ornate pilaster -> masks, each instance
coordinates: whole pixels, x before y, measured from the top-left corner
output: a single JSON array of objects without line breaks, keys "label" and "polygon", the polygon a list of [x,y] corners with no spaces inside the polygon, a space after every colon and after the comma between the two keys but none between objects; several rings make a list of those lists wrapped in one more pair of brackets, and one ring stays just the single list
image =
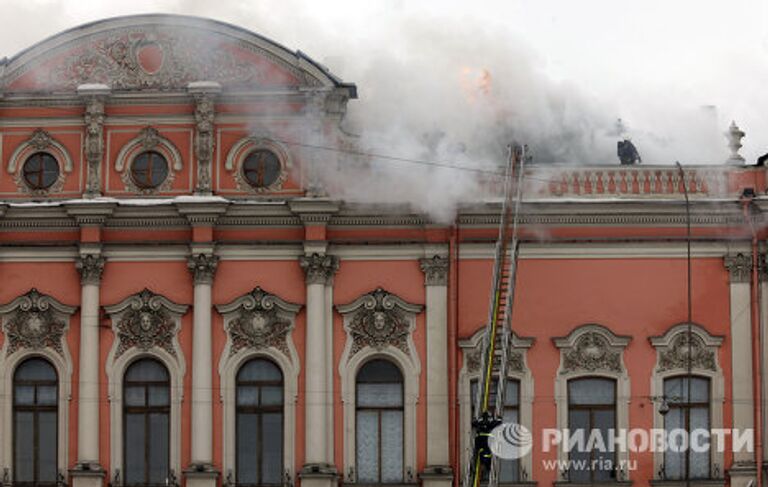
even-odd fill
[{"label": "ornate pilaster", "polygon": [[195,100],[195,129],[194,148],[197,161],[197,182],[194,194],[203,195],[212,195],[211,180],[211,164],[214,148],[214,135],[215,97],[221,91],[221,87],[218,83],[210,82],[189,83],[188,89]]},{"label": "ornate pilaster", "polygon": [[87,165],[86,191],[84,196],[89,198],[101,196],[101,175],[104,152],[104,135],[105,101],[111,90],[105,85],[83,85],[77,88],[78,94],[85,100],[85,109],[84,118],[86,131],[85,136],[85,157]]},{"label": "ornate pilaster", "polygon": [[331,409],[333,398],[330,387],[332,377],[330,373],[331,362],[328,358],[332,350],[332,345],[329,333],[329,306],[326,294],[326,285],[332,282],[333,276],[339,265],[337,257],[316,253],[300,257],[299,263],[306,275],[306,307],[307,311],[306,324],[306,360],[305,391],[306,397],[305,418],[306,458],[301,474],[302,484],[306,487],[330,487],[336,483],[336,471],[332,463],[332,454],[328,447],[328,436],[332,434],[333,420]]},{"label": "ornate pilaster", "polygon": [[447,328],[448,306],[448,293],[447,289],[449,265],[448,258],[438,255],[432,257],[420,259],[420,266],[425,276],[426,310],[426,338],[428,343],[426,360],[427,390],[427,465],[421,476],[425,487],[450,487],[452,480],[449,455],[449,419],[448,402],[442,398],[448,397],[448,339]]},{"label": "ornate pilaster", "polygon": [[213,431],[212,404],[212,382],[213,370],[211,340],[212,304],[212,285],[219,258],[214,254],[200,252],[189,257],[188,266],[193,275],[194,285],[192,376],[192,421],[195,426],[192,431],[191,454],[191,464],[185,473],[189,487],[214,487],[219,475],[213,467],[212,435]]},{"label": "ornate pilaster", "polygon": [[195,285],[200,284],[206,284],[210,286],[212,284],[219,259],[217,255],[200,253],[189,257],[188,262],[188,269],[192,272]]},{"label": "ornate pilaster", "polygon": [[75,262],[76,268],[81,276],[81,285],[94,285],[98,286],[100,284],[105,262],[105,258],[97,254],[86,254],[77,258]]},{"label": "ornate pilaster", "polygon": [[302,269],[305,273],[306,281],[306,285],[316,284],[320,284],[324,285],[330,281],[335,273],[338,269],[339,263],[337,257],[323,254],[314,253],[310,255],[299,257],[299,263]]}]

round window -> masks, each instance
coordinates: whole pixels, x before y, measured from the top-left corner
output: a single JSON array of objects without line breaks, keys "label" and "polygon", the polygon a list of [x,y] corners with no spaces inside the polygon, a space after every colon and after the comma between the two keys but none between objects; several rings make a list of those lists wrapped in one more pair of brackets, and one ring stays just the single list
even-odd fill
[{"label": "round window", "polygon": [[247,156],[243,162],[242,167],[243,175],[248,183],[255,188],[264,188],[273,184],[279,177],[281,173],[281,165],[279,159],[275,153],[266,149],[258,149]]},{"label": "round window", "polygon": [[135,157],[131,166],[131,176],[134,183],[141,189],[149,189],[156,188],[162,184],[166,179],[168,175],[168,165],[167,161],[163,155],[154,151],[145,151]]},{"label": "round window", "polygon": [[56,160],[51,154],[44,152],[37,152],[28,157],[24,163],[22,170],[24,179],[26,183],[31,189],[42,190],[49,188],[57,181],[60,173],[59,166]]}]

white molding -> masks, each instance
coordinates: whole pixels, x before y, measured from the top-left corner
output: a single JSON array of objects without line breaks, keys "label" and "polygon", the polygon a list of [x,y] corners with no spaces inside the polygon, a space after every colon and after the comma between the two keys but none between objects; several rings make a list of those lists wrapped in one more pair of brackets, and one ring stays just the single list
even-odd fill
[{"label": "white molding", "polygon": [[[724,341],[724,337],[711,335],[705,328],[696,324],[691,324],[690,329],[693,335],[699,338],[707,349],[714,353],[715,371],[696,367],[692,368],[692,375],[710,379],[710,429],[718,429],[723,427],[723,409],[725,401],[725,382],[723,372],[719,362],[719,350]],[[661,353],[667,349],[679,335],[688,333],[688,323],[682,323],[670,327],[663,335],[649,338],[651,344],[656,350],[656,362],[650,380],[650,386],[651,398],[661,398],[664,394],[663,384],[665,379],[687,375],[687,368],[677,368],[659,371]],[[719,466],[720,475],[724,477],[727,469],[723,462],[724,458],[725,445],[716,446],[717,436],[713,436],[711,445],[710,474],[713,475],[715,463]],[[653,428],[664,429],[664,418],[658,411],[657,401],[652,401],[653,413]],[[654,460],[654,473],[658,472],[664,461],[664,451],[655,451],[653,456]]]},{"label": "white molding", "polygon": [[[50,362],[56,368],[58,392],[58,421],[57,469],[66,475],[69,464],[69,403],[71,399],[73,364],[67,340],[71,317],[77,308],[62,304],[50,296],[39,295],[46,300],[56,319],[60,320],[65,324],[60,343],[62,354],[48,347],[39,349],[22,348],[8,354],[10,341],[6,335],[0,355],[0,369],[2,376],[0,383],[0,431],[8,433],[0,435],[0,460],[10,471],[13,478],[13,401],[13,377],[18,365],[28,358],[41,357]],[[4,331],[6,323],[17,311],[26,297],[22,295],[0,308],[2,328]]]},{"label": "white molding", "polygon": [[178,341],[178,333],[181,328],[181,319],[189,307],[176,304],[159,295],[154,295],[169,314],[175,323],[174,335],[172,345],[175,356],[155,345],[146,351],[133,347],[123,352],[119,357],[115,358],[121,342],[118,333],[118,324],[125,313],[129,310],[137,295],[133,294],[117,304],[105,307],[106,312],[110,315],[114,339],[106,361],[105,367],[108,378],[108,396],[110,404],[110,465],[113,472],[120,468],[122,478],[125,478],[123,466],[124,455],[123,448],[123,380],[125,372],[129,365],[142,358],[153,358],[158,360],[167,368],[170,378],[171,405],[170,410],[170,466],[179,477],[182,471],[181,460],[181,405],[183,401],[184,379],[186,371],[186,365],[183,352]]},{"label": "white molding", "polygon": [[[687,256],[686,242],[661,242],[657,241],[641,242],[633,242],[569,243],[547,242],[537,243],[523,242],[520,246],[519,259],[626,259],[683,258]],[[739,249],[749,251],[748,243],[720,241],[721,242],[693,242],[691,248],[691,256],[697,258],[722,257]],[[466,243],[459,246],[459,258],[463,260],[484,259],[494,259],[495,244]]]},{"label": "white molding", "polygon": [[[462,366],[459,372],[458,391],[459,413],[460,456],[459,460],[461,472],[464,472],[472,455],[474,447],[472,443],[472,412],[471,381],[480,379],[480,371],[474,372],[468,369],[468,355],[481,347],[485,333],[485,328],[481,328],[470,337],[459,341],[459,346],[461,350]],[[527,338],[520,338],[513,331],[509,351],[519,351],[522,355],[524,367],[523,372],[515,371],[508,371],[507,378],[519,381],[520,385],[519,394],[519,423],[533,433],[533,418],[534,380],[533,375],[528,365],[527,351],[533,344],[533,339]],[[533,468],[533,454],[528,454],[520,459],[520,468],[527,473],[528,479],[519,478],[522,481],[532,481],[537,477]]]}]

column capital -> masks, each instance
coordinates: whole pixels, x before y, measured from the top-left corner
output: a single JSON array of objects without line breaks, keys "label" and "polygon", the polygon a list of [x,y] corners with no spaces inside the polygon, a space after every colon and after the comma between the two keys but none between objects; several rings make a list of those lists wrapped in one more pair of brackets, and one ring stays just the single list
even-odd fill
[{"label": "column capital", "polygon": [[194,284],[212,284],[219,259],[217,255],[200,253],[195,255],[191,255],[188,259],[188,268],[193,275]]},{"label": "column capital", "polygon": [[306,284],[327,284],[339,268],[339,262],[337,257],[323,254],[314,253],[299,258],[299,263],[306,276]]},{"label": "column capital", "polygon": [[752,267],[752,260],[751,255],[747,254],[739,253],[735,255],[728,255],[724,257],[724,265],[729,272],[730,283],[750,283]]},{"label": "column capital", "polygon": [[448,281],[448,277],[449,263],[448,258],[439,255],[435,255],[432,257],[419,259],[420,266],[425,275],[425,285],[430,286],[446,286]]},{"label": "column capital", "polygon": [[81,276],[81,285],[99,285],[101,280],[102,275],[105,262],[105,258],[99,254],[85,254],[76,258],[75,264],[77,269]]}]

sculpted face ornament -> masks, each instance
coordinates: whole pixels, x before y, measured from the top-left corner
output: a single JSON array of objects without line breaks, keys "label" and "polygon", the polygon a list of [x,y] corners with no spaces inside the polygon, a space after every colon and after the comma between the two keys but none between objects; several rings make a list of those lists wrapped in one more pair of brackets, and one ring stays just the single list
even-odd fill
[{"label": "sculpted face ornament", "polygon": [[350,325],[350,332],[353,338],[352,355],[367,346],[380,350],[391,344],[408,354],[408,346],[409,326],[402,313],[398,310],[386,291],[378,289],[367,296],[369,298],[360,312],[355,316]]},{"label": "sculpted face ornament", "polygon": [[172,355],[176,355],[173,341],[176,326],[174,321],[163,307],[158,297],[146,289],[138,295],[128,311],[123,315],[117,325],[117,332],[120,344],[117,350],[116,357],[133,347],[146,351],[154,347],[160,347]]}]

